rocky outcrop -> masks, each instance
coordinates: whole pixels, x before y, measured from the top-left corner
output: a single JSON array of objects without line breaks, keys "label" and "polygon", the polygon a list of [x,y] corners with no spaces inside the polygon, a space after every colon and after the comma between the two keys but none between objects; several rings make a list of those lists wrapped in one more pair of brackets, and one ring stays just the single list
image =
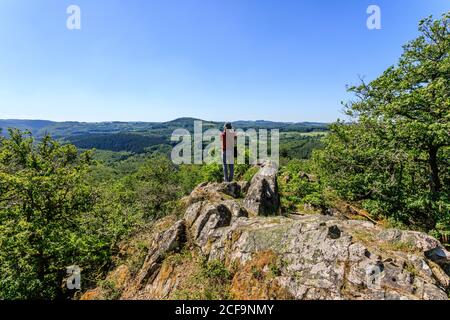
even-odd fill
[{"label": "rocky outcrop", "polygon": [[449,271],[450,255],[436,239],[419,232],[384,229],[368,221],[343,219],[338,215],[327,215],[311,214],[286,216],[272,215],[279,211],[279,200],[276,182],[277,167],[267,163],[253,178],[247,192],[243,192],[240,184],[234,183],[201,184],[184,201],[187,209],[179,221],[167,230],[156,235],[142,268],[131,281],[122,295],[122,299],[164,299],[173,297],[191,271],[187,264],[164,263],[165,259],[183,246],[190,252],[197,252],[208,261],[219,261],[232,270],[230,293],[234,299],[446,299],[450,284]]},{"label": "rocky outcrop", "polygon": [[181,249],[182,244],[186,242],[186,230],[184,221],[180,220],[167,230],[156,235],[152,243],[143,265],[135,278],[126,288],[122,296],[124,299],[131,298],[149,283],[153,283],[153,281],[160,271],[161,265],[167,255],[173,252],[177,252]]},{"label": "rocky outcrop", "polygon": [[277,182],[277,174],[278,168],[276,164],[272,162],[266,162],[262,167],[252,179],[252,180],[243,203],[244,203],[245,208],[256,215],[261,215],[265,216],[269,215],[278,214],[280,202],[279,198]]},{"label": "rocky outcrop", "polygon": [[[310,215],[296,218],[265,218],[239,219],[227,227],[222,229],[210,249],[204,253],[211,259],[220,259],[230,263],[238,261],[240,265],[252,264],[256,260],[260,259],[259,254],[264,252],[276,257],[264,267],[277,269],[277,275],[272,279],[294,299],[447,299],[446,290],[449,284],[449,277],[425,256],[423,249],[415,244],[422,240],[432,243],[434,239],[422,234],[419,240],[409,237],[409,234],[396,230],[408,238],[408,243],[401,240],[376,240],[379,236],[383,237],[383,230],[369,222],[345,220],[341,220],[319,215]],[[254,296],[243,294],[240,298],[259,298]],[[445,251],[437,242],[435,247]],[[243,283],[240,287],[246,288]]]}]

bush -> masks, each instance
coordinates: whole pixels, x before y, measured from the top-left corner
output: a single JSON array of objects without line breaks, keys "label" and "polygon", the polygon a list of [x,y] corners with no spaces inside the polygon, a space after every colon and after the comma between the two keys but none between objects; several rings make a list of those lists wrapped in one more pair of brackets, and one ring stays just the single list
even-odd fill
[{"label": "bush", "polygon": [[219,282],[224,282],[228,281],[231,277],[231,274],[225,266],[220,260],[214,260],[208,262],[204,261],[202,270],[205,277],[209,278],[214,279]]},{"label": "bush", "polygon": [[216,163],[212,163],[210,164],[206,164],[202,166],[202,182],[222,182],[223,180],[223,171],[222,166]]},{"label": "bush", "polygon": [[308,204],[318,209],[322,209],[325,205],[323,188],[319,181],[314,177],[306,172],[305,170],[311,170],[311,163],[305,160],[290,160],[287,165],[281,168],[280,172],[279,185],[282,210],[285,212],[303,210],[304,204]]}]

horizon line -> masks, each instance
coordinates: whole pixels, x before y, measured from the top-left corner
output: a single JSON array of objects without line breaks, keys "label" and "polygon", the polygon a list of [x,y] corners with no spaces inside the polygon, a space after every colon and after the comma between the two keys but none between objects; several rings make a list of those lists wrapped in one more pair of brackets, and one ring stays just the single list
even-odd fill
[{"label": "horizon line", "polygon": [[10,118],[0,119],[0,121],[44,121],[56,123],[82,123],[89,124],[112,123],[167,123],[177,121],[177,120],[188,119],[195,121],[212,122],[216,123],[229,122],[233,123],[240,122],[269,122],[278,123],[293,124],[308,123],[329,124],[339,120],[337,119],[331,122],[323,121],[307,121],[309,120],[301,121],[287,121],[269,120],[263,119],[251,120],[241,119],[228,121],[224,120],[216,121],[218,120],[207,120],[199,118],[191,117],[178,117],[171,120],[163,121],[151,121],[143,120],[139,121],[129,120],[113,120],[91,121],[69,120],[54,120],[39,118],[32,118],[28,119],[24,118]]}]

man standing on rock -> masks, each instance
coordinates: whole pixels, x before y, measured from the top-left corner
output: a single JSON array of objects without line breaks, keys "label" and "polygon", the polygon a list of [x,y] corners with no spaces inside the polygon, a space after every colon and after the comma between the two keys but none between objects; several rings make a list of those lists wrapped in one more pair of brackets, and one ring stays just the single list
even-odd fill
[{"label": "man standing on rock", "polygon": [[231,123],[227,123],[224,125],[224,129],[221,134],[222,148],[222,158],[224,177],[224,182],[232,182],[234,175],[234,167],[235,147],[236,137],[237,139],[236,133],[233,129]]}]

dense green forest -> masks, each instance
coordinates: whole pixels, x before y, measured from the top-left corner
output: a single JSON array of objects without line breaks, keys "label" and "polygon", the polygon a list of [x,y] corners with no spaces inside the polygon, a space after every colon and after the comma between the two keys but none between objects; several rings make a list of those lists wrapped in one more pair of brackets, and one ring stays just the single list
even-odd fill
[{"label": "dense green forest", "polygon": [[67,139],[78,148],[85,149],[89,149],[93,148],[101,150],[118,151],[126,151],[134,153],[144,153],[149,147],[165,144],[169,144],[169,142],[165,137],[152,135],[153,136],[131,133],[119,133],[115,134],[97,134],[93,135],[91,134],[75,136]]},{"label": "dense green forest", "polygon": [[[170,140],[173,131],[181,128],[193,133],[194,129],[194,121],[201,121],[204,130],[213,128],[222,129],[223,123],[207,121],[191,118],[180,118],[175,120],[163,123],[149,122],[104,122],[100,123],[56,122],[37,120],[0,120],[0,128],[4,128],[3,135],[8,136],[8,128],[12,128],[29,131],[35,138],[40,139],[47,135],[62,142],[68,142],[81,149],[95,149],[105,151],[130,152],[140,154],[158,152],[169,154],[171,149],[174,145]],[[293,157],[308,158],[311,154],[312,149],[319,144],[318,139],[313,139],[314,135],[325,133],[328,129],[328,124],[311,122],[295,123],[264,121],[237,121],[232,124],[237,129],[246,130],[250,128],[255,130],[264,129],[277,129],[284,133],[281,137],[281,143],[284,147],[284,157]],[[298,137],[302,143],[295,141]]]},{"label": "dense green forest", "polygon": [[[85,288],[93,287],[113,265],[113,259],[119,252],[120,242],[162,217],[171,213],[179,214],[181,204],[179,200],[201,182],[223,180],[220,164],[175,166],[167,156],[170,145],[163,146],[172,127],[166,124],[122,123],[99,124],[88,129],[79,123],[50,124],[43,122],[29,133],[24,126],[9,130],[0,140],[0,299],[41,299],[74,297],[64,286],[66,266],[79,265],[83,272],[83,284]],[[345,110],[351,121],[338,121],[329,127],[318,124],[286,124],[281,134],[279,184],[282,208],[285,213],[304,211],[315,214],[337,207],[340,202],[347,202],[368,212],[370,217],[391,226],[428,232],[448,245],[450,230],[450,13],[440,20],[426,19],[419,24],[421,36],[405,45],[403,53],[398,62],[373,81],[350,87],[355,99],[345,104]],[[236,179],[250,181],[256,170],[251,165],[236,165]],[[191,128],[193,119],[182,119],[176,125]],[[99,150],[83,150],[92,148],[89,133]],[[271,126],[275,123],[258,122],[262,126]],[[242,127],[256,124],[243,122]]]}]

